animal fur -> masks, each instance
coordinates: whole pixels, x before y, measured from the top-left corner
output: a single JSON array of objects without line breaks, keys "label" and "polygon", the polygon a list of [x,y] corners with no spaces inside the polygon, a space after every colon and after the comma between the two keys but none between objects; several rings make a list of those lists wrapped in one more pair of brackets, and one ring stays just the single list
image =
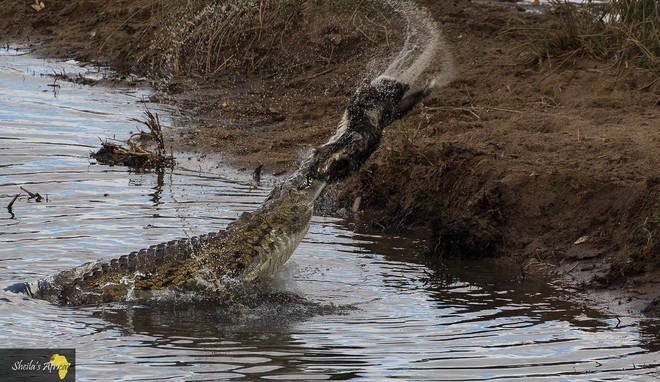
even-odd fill
[{"label": "animal fur", "polygon": [[431,92],[435,81],[430,81],[422,88],[408,95],[409,85],[387,76],[380,76],[368,85],[360,88],[354,93],[344,113],[342,120],[336,133],[328,142],[315,150],[312,155],[302,166],[307,169],[307,177],[311,179],[322,179],[328,183],[332,183],[345,178],[359,168],[375,150],[379,144],[383,129],[396,120],[402,117]]}]

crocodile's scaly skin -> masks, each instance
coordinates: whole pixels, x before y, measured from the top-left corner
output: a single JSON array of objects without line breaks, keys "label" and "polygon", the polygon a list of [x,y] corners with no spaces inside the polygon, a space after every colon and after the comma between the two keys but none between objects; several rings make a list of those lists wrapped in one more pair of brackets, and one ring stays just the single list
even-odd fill
[{"label": "crocodile's scaly skin", "polygon": [[279,198],[269,199],[257,210],[251,213],[245,213],[223,231],[191,238],[176,240],[160,244],[107,261],[88,263],[41,281],[36,285],[26,285],[34,297],[65,305],[83,305],[132,299],[142,300],[151,297],[156,292],[166,290],[177,290],[188,291],[222,289],[224,284],[233,280],[251,281],[258,277],[271,275],[287,261],[308,230],[315,199],[325,186],[324,182],[315,180],[301,190],[290,190]]},{"label": "crocodile's scaly skin", "polygon": [[251,213],[245,213],[223,231],[161,244],[111,260],[85,264],[35,283],[20,283],[5,289],[66,305],[82,305],[136,299],[146,299],[163,290],[197,291],[220,291],[232,280],[249,281],[272,274],[287,261],[308,230],[315,201],[327,184],[343,179],[358,169],[377,148],[384,128],[393,121],[401,117],[429,93],[432,84],[405,97],[408,86],[388,77],[379,77],[368,86],[360,89],[353,95],[336,135],[328,142],[316,149],[294,174],[282,184],[274,189],[260,208]]}]

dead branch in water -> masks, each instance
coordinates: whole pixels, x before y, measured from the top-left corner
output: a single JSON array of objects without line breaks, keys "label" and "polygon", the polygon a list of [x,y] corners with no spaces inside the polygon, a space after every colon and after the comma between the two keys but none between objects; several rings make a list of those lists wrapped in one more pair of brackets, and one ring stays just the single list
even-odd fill
[{"label": "dead branch in water", "polygon": [[[95,159],[100,163],[110,165],[122,165],[139,169],[146,169],[167,167],[171,167],[175,164],[174,156],[166,154],[165,145],[162,128],[158,114],[154,114],[149,109],[144,112],[146,119],[142,120],[135,118],[129,120],[142,124],[148,128],[148,131],[139,130],[131,135],[124,145],[120,143],[116,143],[109,140],[101,141],[102,147],[97,151],[90,154]],[[155,149],[150,149],[144,146],[149,143],[148,140],[155,144]]]},{"label": "dead branch in water", "polygon": [[[20,189],[28,194],[28,199],[35,199],[36,202],[40,202],[44,199],[43,198],[39,193],[33,193],[21,186],[20,185]],[[12,203],[13,205],[13,200]]]},{"label": "dead branch in water", "polygon": [[[24,192],[28,194],[28,200],[35,199],[36,202],[41,202],[45,199],[37,192],[32,192],[28,190],[22,186],[18,187]],[[17,192],[12,199],[6,207],[7,211],[11,215],[11,219],[15,219],[15,215],[13,211],[13,206],[18,199],[22,194]],[[46,201],[48,201],[47,194],[46,195]]]},{"label": "dead branch in water", "polygon": [[11,216],[11,220],[15,218],[15,214],[13,212],[13,205],[18,198],[19,198],[21,194],[19,193],[18,195],[17,193],[6,207],[8,212]]},{"label": "dead branch in water", "polygon": [[21,194],[19,193],[14,196],[10,202],[6,207],[9,210],[10,214],[13,207],[13,205],[18,198],[19,198]]},{"label": "dead branch in water", "polygon": [[10,210],[12,209],[13,205],[18,198],[22,194],[18,193],[20,194],[16,194],[11,201],[7,206],[6,208]]}]

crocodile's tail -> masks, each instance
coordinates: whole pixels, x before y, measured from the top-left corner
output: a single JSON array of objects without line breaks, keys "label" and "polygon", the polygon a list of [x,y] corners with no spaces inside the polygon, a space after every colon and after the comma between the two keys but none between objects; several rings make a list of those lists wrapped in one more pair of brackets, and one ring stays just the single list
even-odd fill
[{"label": "crocodile's tail", "polygon": [[4,288],[3,291],[19,294],[23,294],[29,297],[43,299],[47,295],[48,291],[52,289],[50,282],[46,279],[41,279],[41,280],[30,282],[22,282],[11,285]]}]

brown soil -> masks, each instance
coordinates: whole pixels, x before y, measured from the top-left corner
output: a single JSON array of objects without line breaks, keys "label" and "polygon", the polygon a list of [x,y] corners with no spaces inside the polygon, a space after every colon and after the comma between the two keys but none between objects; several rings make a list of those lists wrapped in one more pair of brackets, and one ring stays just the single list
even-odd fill
[{"label": "brown soil", "polygon": [[[583,57],[529,61],[526,49],[537,34],[551,34],[557,24],[552,15],[537,15],[504,8],[476,4],[464,0],[446,1],[421,0],[439,23],[455,55],[458,78],[388,130],[380,150],[356,176],[330,189],[325,205],[333,211],[358,209],[361,222],[388,230],[402,230],[415,226],[431,227],[430,255],[445,257],[497,255],[520,265],[522,272],[547,271],[568,277],[591,290],[614,290],[628,302],[648,304],[647,314],[660,316],[660,83],[651,72],[631,67],[617,68]],[[163,12],[161,1],[52,0],[38,13],[25,2],[9,2],[0,9],[0,30],[6,42],[30,42],[38,54],[106,63],[120,70],[154,77],[161,100],[170,100],[184,110],[181,126],[171,133],[170,142],[176,150],[222,154],[230,163],[250,170],[263,162],[265,171],[280,175],[295,168],[300,158],[332,134],[350,93],[361,81],[378,73],[372,63],[396,50],[402,38],[401,26],[386,13],[374,14],[344,6],[331,9],[314,0],[303,1],[304,11],[280,36],[279,49],[263,53],[262,65],[232,66],[215,74],[189,73],[162,80],[164,71],[153,71],[153,62],[143,58],[155,36],[164,31],[155,19]]]}]

